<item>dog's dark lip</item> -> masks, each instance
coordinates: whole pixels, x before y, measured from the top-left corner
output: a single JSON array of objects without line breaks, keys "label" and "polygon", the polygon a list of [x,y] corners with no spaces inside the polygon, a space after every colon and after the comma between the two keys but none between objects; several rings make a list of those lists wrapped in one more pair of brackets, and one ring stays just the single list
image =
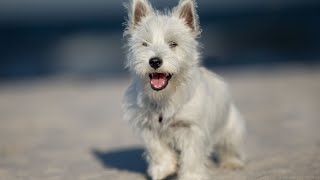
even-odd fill
[{"label": "dog's dark lip", "polygon": [[[151,88],[154,90],[159,91],[165,89],[169,83],[169,82],[173,75],[172,73],[156,72],[152,72],[154,73],[150,73],[149,75]],[[163,86],[159,87],[157,87],[153,86],[151,82],[153,74],[163,74],[167,75],[165,77],[165,84]]]}]

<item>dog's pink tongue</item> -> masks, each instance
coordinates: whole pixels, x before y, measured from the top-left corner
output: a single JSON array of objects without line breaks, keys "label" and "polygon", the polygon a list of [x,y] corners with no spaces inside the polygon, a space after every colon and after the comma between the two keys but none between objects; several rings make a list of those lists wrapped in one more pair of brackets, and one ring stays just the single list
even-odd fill
[{"label": "dog's pink tongue", "polygon": [[164,85],[165,85],[166,78],[164,73],[153,73],[152,76],[151,80],[151,84],[156,88],[160,88]]}]

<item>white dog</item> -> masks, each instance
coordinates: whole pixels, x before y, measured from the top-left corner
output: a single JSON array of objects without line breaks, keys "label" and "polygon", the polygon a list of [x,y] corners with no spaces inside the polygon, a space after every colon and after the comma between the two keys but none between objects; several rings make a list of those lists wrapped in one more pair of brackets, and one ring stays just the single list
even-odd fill
[{"label": "white dog", "polygon": [[245,124],[233,103],[230,97],[227,86],[220,77],[200,66],[200,56],[197,39],[200,33],[197,14],[195,0],[181,0],[178,6],[171,11],[163,12],[155,11],[147,0],[132,0],[129,8],[129,17],[125,34],[128,39],[128,57],[127,66],[130,70],[133,79],[125,95],[123,104],[124,114],[124,119],[130,121],[141,133],[146,146],[147,160],[149,164],[148,173],[153,180],[163,179],[170,175],[177,173],[179,180],[202,180],[211,179],[209,175],[210,160],[213,154],[217,155],[220,166],[234,169],[243,167],[243,156],[242,147]]}]

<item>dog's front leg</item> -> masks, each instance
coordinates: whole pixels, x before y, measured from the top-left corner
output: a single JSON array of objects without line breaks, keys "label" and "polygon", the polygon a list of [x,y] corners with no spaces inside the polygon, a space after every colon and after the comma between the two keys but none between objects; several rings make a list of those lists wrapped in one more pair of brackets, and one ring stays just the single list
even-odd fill
[{"label": "dog's front leg", "polygon": [[173,149],[170,148],[166,143],[161,140],[157,133],[152,131],[148,129],[143,131],[142,135],[146,145],[147,160],[149,164],[148,171],[149,177],[150,175],[153,180],[160,180],[166,178],[166,177],[175,173],[177,169],[177,161],[176,154]]},{"label": "dog's front leg", "polygon": [[186,128],[180,131],[178,142],[179,150],[181,151],[180,158],[180,169],[178,174],[179,180],[209,180],[209,171],[207,165],[209,160],[208,155],[209,149],[209,144],[204,133],[200,128],[191,126],[190,128]]}]

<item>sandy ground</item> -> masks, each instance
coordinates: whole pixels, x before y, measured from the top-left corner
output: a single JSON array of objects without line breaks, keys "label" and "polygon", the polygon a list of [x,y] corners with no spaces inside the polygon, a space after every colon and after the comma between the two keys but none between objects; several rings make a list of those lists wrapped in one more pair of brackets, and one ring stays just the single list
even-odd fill
[{"label": "sandy ground", "polygon": [[[126,78],[115,79],[83,80],[63,77],[0,84],[0,180],[99,180],[103,179],[114,180],[140,180],[147,179],[145,174],[146,164],[141,157],[143,150],[138,136],[134,135],[127,123],[121,120],[120,101],[128,81]],[[301,180],[320,180],[320,174],[320,67],[306,68],[289,67],[265,70],[250,70],[224,71],[220,73],[230,84],[236,103],[247,120],[248,128],[247,154],[248,160],[246,169],[238,171],[228,171],[217,168],[213,169],[215,175],[212,179],[240,180],[244,179]]]}]

